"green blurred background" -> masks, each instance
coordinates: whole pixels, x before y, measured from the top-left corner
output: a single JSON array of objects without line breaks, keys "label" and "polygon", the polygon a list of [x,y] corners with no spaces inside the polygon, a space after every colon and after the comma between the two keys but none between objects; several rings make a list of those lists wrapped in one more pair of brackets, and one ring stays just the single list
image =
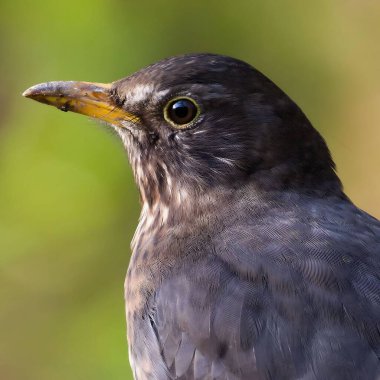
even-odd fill
[{"label": "green blurred background", "polygon": [[1,0],[0,9],[0,378],[8,380],[21,379],[126,379],[130,377],[125,331],[123,295],[123,282],[130,255],[129,245],[139,214],[138,196],[121,142],[108,129],[78,115],[66,114],[23,98],[20,92],[35,83],[52,80],[80,80],[106,82],[125,76],[150,63],[175,54],[207,51],[231,55],[248,61],[269,76],[297,102],[329,143],[348,194],[358,205],[380,218],[379,142],[380,138],[380,2],[366,0],[280,1],[276,0],[248,1],[174,1],[68,0],[61,2],[34,0]]}]

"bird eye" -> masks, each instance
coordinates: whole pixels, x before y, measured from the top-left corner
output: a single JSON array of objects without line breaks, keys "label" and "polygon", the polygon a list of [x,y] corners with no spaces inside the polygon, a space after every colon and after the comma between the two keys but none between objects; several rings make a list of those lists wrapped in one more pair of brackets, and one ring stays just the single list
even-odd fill
[{"label": "bird eye", "polygon": [[193,99],[187,98],[177,98],[170,101],[166,106],[164,110],[164,117],[170,124],[176,128],[185,128],[198,116],[200,112],[199,107]]}]

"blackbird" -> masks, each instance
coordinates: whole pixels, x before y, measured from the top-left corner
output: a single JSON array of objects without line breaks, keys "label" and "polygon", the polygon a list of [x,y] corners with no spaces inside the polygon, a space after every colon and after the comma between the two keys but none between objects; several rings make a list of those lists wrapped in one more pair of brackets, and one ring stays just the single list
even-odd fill
[{"label": "blackbird", "polygon": [[34,100],[102,120],[114,128],[125,145],[141,196],[142,212],[132,244],[133,252],[125,283],[125,293],[130,361],[135,379],[261,379],[300,379],[305,380],[380,379],[380,222],[355,206],[344,193],[326,143],[295,103],[269,79],[246,63],[229,57],[211,54],[193,54],[166,59],[125,78],[109,84],[82,82],[48,82],[29,88],[23,95]]}]

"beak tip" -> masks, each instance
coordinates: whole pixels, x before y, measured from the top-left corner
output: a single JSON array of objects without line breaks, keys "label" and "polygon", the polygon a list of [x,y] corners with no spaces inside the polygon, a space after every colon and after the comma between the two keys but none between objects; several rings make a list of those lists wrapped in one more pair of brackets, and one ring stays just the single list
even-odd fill
[{"label": "beak tip", "polygon": [[27,88],[22,94],[23,97],[30,98],[34,99],[37,95],[41,95],[42,91],[43,93],[44,86],[42,86],[46,84],[40,84]]},{"label": "beak tip", "polygon": [[32,93],[31,88],[29,88],[23,92],[22,95],[22,96],[27,98],[31,97]]}]

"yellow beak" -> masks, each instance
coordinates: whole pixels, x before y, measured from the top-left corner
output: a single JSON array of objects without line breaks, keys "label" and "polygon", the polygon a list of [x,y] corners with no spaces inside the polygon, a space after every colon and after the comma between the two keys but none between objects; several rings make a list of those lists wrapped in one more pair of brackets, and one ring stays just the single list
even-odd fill
[{"label": "yellow beak", "polygon": [[110,92],[111,84],[96,83],[72,81],[60,81],[58,82],[49,82],[36,85],[26,90],[23,94],[24,96],[46,104],[54,106],[65,112],[70,111],[78,113],[101,120],[105,122],[116,126],[123,127],[123,122],[128,121],[133,123],[137,123],[141,120],[136,116],[126,111],[114,102]]}]

